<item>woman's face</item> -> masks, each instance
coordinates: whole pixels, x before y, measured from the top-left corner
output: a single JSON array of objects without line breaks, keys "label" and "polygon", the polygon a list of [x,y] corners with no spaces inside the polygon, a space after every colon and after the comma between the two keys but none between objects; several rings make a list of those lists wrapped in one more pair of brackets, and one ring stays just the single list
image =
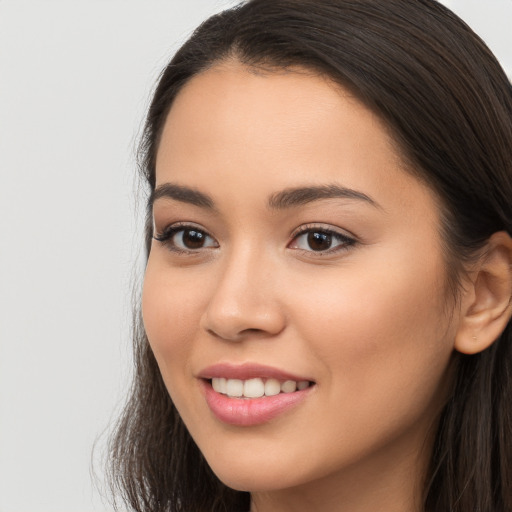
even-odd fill
[{"label": "woman's face", "polygon": [[349,93],[321,77],[300,70],[260,74],[232,62],[216,66],[191,80],[180,92],[167,117],[157,156],[156,194],[153,207],[155,236],[148,261],[143,294],[143,317],[147,334],[168,390],[184,422],[215,473],[228,485],[241,490],[264,491],[301,487],[356,474],[386,482],[390,477],[404,483],[425,460],[425,438],[442,404],[458,313],[450,313],[436,202],[430,190],[401,167],[401,161],[382,122]]}]

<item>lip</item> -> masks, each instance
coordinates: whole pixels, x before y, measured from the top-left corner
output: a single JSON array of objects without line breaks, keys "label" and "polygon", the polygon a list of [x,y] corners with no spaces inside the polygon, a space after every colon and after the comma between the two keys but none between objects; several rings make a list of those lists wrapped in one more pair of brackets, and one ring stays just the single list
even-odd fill
[{"label": "lip", "polygon": [[245,380],[253,378],[273,378],[281,381],[290,380],[298,381],[313,380],[303,376],[298,376],[276,368],[257,364],[249,364],[235,365],[227,363],[222,363],[205,368],[198,375],[202,390],[209,408],[213,414],[219,421],[231,425],[245,427],[260,425],[266,423],[300,405],[311,393],[316,386],[311,386],[303,390],[299,390],[291,393],[282,393],[273,396],[247,399],[243,398],[233,398],[217,392],[212,387],[210,379],[218,377]]},{"label": "lip", "polygon": [[277,368],[254,363],[235,364],[227,363],[219,363],[205,368],[198,373],[197,377],[203,379],[222,378],[246,380],[254,378],[273,378],[281,381],[292,380],[297,382],[302,381],[314,381],[307,376],[299,376]]}]

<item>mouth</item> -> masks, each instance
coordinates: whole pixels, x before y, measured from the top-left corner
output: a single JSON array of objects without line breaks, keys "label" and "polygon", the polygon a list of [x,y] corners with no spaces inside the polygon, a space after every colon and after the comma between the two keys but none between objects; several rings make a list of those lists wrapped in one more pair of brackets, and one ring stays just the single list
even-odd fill
[{"label": "mouth", "polygon": [[298,376],[276,369],[259,365],[250,364],[238,365],[220,364],[205,369],[198,375],[208,407],[215,418],[223,423],[236,426],[247,427],[263,424],[296,408],[312,395],[316,388],[316,382],[310,379]]}]

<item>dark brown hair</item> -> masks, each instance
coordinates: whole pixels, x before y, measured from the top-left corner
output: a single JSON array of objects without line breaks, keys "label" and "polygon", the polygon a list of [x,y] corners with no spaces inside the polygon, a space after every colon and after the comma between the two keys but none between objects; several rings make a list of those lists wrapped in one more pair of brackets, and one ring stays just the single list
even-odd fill
[{"label": "dark brown hair", "polygon": [[[386,122],[409,169],[436,191],[443,211],[443,234],[454,293],[462,266],[497,230],[512,233],[512,87],[489,49],[455,14],[433,0],[252,0],[207,19],[189,38],[162,73],[148,113],[140,148],[142,173],[151,194],[155,186],[155,162],[160,134],[167,114],[179,90],[194,76],[222,60],[235,59],[249,66],[268,70],[302,66],[324,75],[348,89]],[[440,419],[429,473],[425,481],[424,508],[426,512],[510,512],[512,508],[512,342],[510,324],[497,341],[484,352],[474,355],[457,355],[456,378]],[[138,315],[135,324],[135,377],[130,397],[111,442],[111,474],[115,488],[127,505],[139,512],[201,512],[240,511],[249,509],[249,493],[233,491],[222,484],[211,471],[183,424],[165,388]],[[146,229],[146,248],[149,253],[152,230],[149,214]]]}]

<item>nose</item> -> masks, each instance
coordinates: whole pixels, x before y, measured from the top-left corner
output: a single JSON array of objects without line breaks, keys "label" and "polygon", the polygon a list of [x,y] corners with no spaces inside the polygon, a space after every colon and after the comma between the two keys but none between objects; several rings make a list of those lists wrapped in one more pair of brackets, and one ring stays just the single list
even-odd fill
[{"label": "nose", "polygon": [[230,341],[240,341],[252,337],[270,337],[278,334],[285,328],[286,320],[282,306],[278,299],[278,282],[275,278],[276,269],[247,246],[243,251],[235,251],[221,263],[218,272],[218,278],[214,283],[214,289],[201,320],[201,327],[215,337]]}]

